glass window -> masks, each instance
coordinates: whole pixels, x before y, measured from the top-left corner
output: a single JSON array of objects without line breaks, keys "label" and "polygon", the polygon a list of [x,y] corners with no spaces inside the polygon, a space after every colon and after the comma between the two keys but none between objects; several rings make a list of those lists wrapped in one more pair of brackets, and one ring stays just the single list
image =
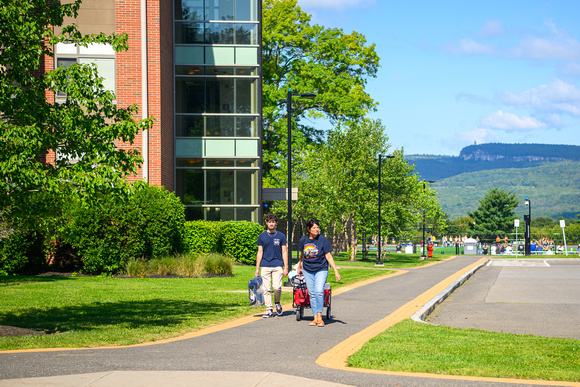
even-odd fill
[{"label": "glass window", "polygon": [[[76,63],[76,58],[57,58],[57,68],[63,67],[67,68],[71,66],[72,64]],[[66,92],[58,91],[56,96],[60,96],[64,97],[68,94]]]},{"label": "glass window", "polygon": [[258,44],[257,41],[257,24],[236,24],[236,44],[243,44],[254,45]]},{"label": "glass window", "polygon": [[205,139],[205,155],[209,157],[220,157],[235,156],[235,139]]},{"label": "glass window", "polygon": [[205,154],[203,154],[204,139],[176,139],[175,144],[175,151],[176,157],[192,158],[201,157]]},{"label": "glass window", "polygon": [[245,157],[258,157],[258,146],[259,140],[255,139],[236,139],[236,156]]},{"label": "glass window", "polygon": [[234,20],[234,0],[206,0],[206,20]]},{"label": "glass window", "polygon": [[206,191],[207,199],[207,204],[234,204],[234,170],[206,170],[206,181],[207,187]]},{"label": "glass window", "polygon": [[234,159],[222,159],[218,158],[214,159],[207,158],[209,159],[205,159],[207,168],[208,167],[233,167],[234,165]]},{"label": "glass window", "polygon": [[205,103],[204,100],[204,79],[186,78],[175,78],[176,104],[176,113],[200,113],[204,112]]},{"label": "glass window", "polygon": [[84,55],[106,55],[115,56],[115,51],[111,44],[101,43],[90,43],[85,47],[79,45],[79,54]]},{"label": "glass window", "polygon": [[[210,64],[234,64],[234,59],[235,47],[217,47],[213,46],[211,47],[205,47],[205,63]],[[253,62],[256,63],[256,61]]]},{"label": "glass window", "polygon": [[235,63],[244,65],[245,64],[249,65],[254,64],[254,65],[258,63],[258,49],[253,47],[236,47],[236,59]]},{"label": "glass window", "polygon": [[204,47],[176,46],[175,49],[175,56],[176,64],[204,64]]},{"label": "glass window", "polygon": [[183,204],[203,204],[204,202],[203,192],[204,180],[204,170],[188,169],[176,169],[176,193],[181,199]]},{"label": "glass window", "polygon": [[257,67],[236,67],[236,75],[247,76],[257,76]]},{"label": "glass window", "polygon": [[185,214],[186,221],[199,220],[204,220],[204,209],[201,207],[186,207]]},{"label": "glass window", "polygon": [[178,137],[200,137],[204,136],[204,116],[184,116],[178,115],[175,117],[176,135]]},{"label": "glass window", "polygon": [[55,45],[55,53],[58,54],[77,54],[77,45],[73,43],[64,43],[60,42]]},{"label": "glass window", "polygon": [[210,44],[234,44],[234,25],[229,23],[205,23],[206,37],[206,41]]},{"label": "glass window", "polygon": [[203,67],[199,66],[185,65],[176,65],[175,68],[176,75],[202,75],[203,73]]},{"label": "glass window", "polygon": [[246,221],[257,222],[257,209],[255,208],[239,207],[236,209],[237,217],[236,215],[236,220],[241,221]]},{"label": "glass window", "polygon": [[257,127],[258,117],[236,117],[236,137],[257,137]]},{"label": "glass window", "polygon": [[256,177],[257,171],[250,170],[250,171],[241,170],[237,170],[237,189],[236,196],[237,204],[257,204],[257,181]]},{"label": "glass window", "polygon": [[83,64],[87,64],[92,63],[96,65],[99,76],[103,78],[103,85],[105,89],[115,92],[115,59],[103,58],[79,58],[79,63]]},{"label": "glass window", "polygon": [[257,113],[257,89],[258,79],[236,79],[236,113]]},{"label": "glass window", "polygon": [[205,74],[208,75],[225,76],[230,75],[234,75],[234,68],[232,67],[220,66],[205,66]]},{"label": "glass window", "polygon": [[236,20],[249,21],[257,21],[257,2],[252,0],[236,0],[235,15]]},{"label": "glass window", "polygon": [[227,136],[234,137],[234,117],[222,116],[206,116],[206,136]]},{"label": "glass window", "polygon": [[203,165],[203,159],[201,158],[178,158],[177,157],[176,162],[177,167],[202,167]]},{"label": "glass window", "polygon": [[204,20],[204,13],[203,4],[204,0],[175,0],[175,20]]},{"label": "glass window", "polygon": [[256,159],[240,159],[236,160],[236,166],[241,167],[257,167],[258,163],[258,160]]},{"label": "glass window", "polygon": [[208,113],[234,113],[234,79],[225,78],[221,79],[216,79],[208,78],[206,82],[206,95],[207,107],[205,111]]},{"label": "glass window", "polygon": [[175,22],[175,44],[201,44],[206,43],[204,32],[204,23],[179,22]]}]

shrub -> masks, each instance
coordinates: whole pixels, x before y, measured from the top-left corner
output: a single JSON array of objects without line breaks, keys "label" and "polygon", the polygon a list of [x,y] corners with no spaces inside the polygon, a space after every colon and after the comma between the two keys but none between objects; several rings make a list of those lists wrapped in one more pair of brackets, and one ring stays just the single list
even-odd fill
[{"label": "shrub", "polygon": [[182,247],[181,234],[185,220],[184,207],[174,195],[160,187],[150,186],[143,182],[136,182],[132,186],[128,196],[109,194],[94,195],[90,203],[72,198],[65,211],[64,218],[69,220],[62,228],[62,239],[64,244],[72,246],[82,262],[82,271],[95,274],[106,273],[115,273],[123,270],[130,258],[159,258],[172,253],[180,251]]},{"label": "shrub", "polygon": [[171,256],[172,257],[165,257],[152,259],[152,260],[148,262],[149,268],[149,272],[154,275],[165,276],[175,274],[177,271],[177,263],[175,257]]},{"label": "shrub", "polygon": [[176,258],[176,274],[183,277],[197,278],[203,276],[203,267],[200,267],[197,263],[198,259],[198,255],[193,253],[186,253],[181,255]]},{"label": "shrub", "polygon": [[222,229],[222,222],[216,222],[199,220],[186,222],[184,226],[183,239],[184,247],[185,251],[196,253],[205,253],[221,251]]},{"label": "shrub", "polygon": [[233,265],[231,259],[226,256],[222,254],[216,253],[211,253],[200,256],[197,260],[202,268],[203,274],[208,275],[233,275]]},{"label": "shrub", "polygon": [[256,261],[257,247],[256,242],[260,233],[264,231],[264,227],[257,223],[242,221],[232,221],[228,222],[224,222],[222,243],[223,247],[223,253],[233,258],[237,262],[253,265]]},{"label": "shrub", "polygon": [[5,224],[2,227],[2,232],[0,236],[0,275],[30,273],[37,272],[46,267],[46,261],[43,257],[42,246],[42,240],[43,236],[38,232],[26,230],[24,227],[17,227],[13,228]]},{"label": "shrub", "polygon": [[142,258],[131,258],[125,266],[125,270],[128,275],[132,277],[144,278],[148,276],[149,272],[148,263]]},{"label": "shrub", "polygon": [[130,276],[143,278],[154,275],[167,276],[172,275],[176,275],[184,277],[196,278],[208,275],[212,276],[217,275],[233,275],[233,264],[230,258],[220,253],[212,253],[201,255],[188,253],[178,256],[169,256],[158,259],[147,261],[143,259],[130,259],[125,266],[126,271]]}]

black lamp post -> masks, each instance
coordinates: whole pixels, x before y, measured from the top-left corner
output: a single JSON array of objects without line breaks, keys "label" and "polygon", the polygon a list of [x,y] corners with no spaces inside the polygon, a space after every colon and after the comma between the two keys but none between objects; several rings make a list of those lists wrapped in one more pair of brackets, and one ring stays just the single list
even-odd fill
[{"label": "black lamp post", "polygon": [[288,187],[287,197],[288,201],[287,240],[288,238],[288,258],[289,272],[291,271],[292,265],[292,172],[292,142],[291,138],[292,116],[292,96],[298,96],[304,98],[313,98],[317,95],[313,93],[292,93],[292,89],[288,89],[287,98],[287,131],[288,165],[287,169]]},{"label": "black lamp post", "polygon": [[378,231],[377,254],[377,261],[375,266],[382,266],[384,265],[381,259],[381,187],[381,175],[382,165],[381,163],[382,157],[389,158],[393,158],[396,156],[383,156],[379,153],[378,160],[378,169],[379,167],[378,174]]},{"label": "black lamp post", "polygon": [[[422,252],[421,259],[424,260],[426,259],[425,250],[425,232],[426,216],[426,212],[424,208],[423,210],[423,233],[422,248]],[[426,187],[426,183],[434,183],[434,181],[423,181],[423,185],[424,191],[425,193]]]},{"label": "black lamp post", "polygon": [[524,215],[525,229],[525,256],[530,256],[531,254],[531,201],[526,195],[525,200],[525,205],[529,207],[529,211],[528,215]]}]

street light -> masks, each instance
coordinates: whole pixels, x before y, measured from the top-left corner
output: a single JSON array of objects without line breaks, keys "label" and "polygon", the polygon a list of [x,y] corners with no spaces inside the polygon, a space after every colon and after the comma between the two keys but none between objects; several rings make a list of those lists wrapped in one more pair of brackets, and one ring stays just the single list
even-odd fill
[{"label": "street light", "polygon": [[288,184],[288,190],[287,194],[288,204],[287,236],[288,242],[288,258],[289,272],[291,271],[292,265],[292,193],[291,195],[292,187],[292,143],[291,138],[292,116],[292,96],[297,96],[310,99],[316,97],[316,94],[312,93],[292,93],[292,89],[288,89],[287,98],[287,132],[288,164],[287,168]]},{"label": "street light", "polygon": [[529,207],[529,211],[528,215],[524,215],[525,229],[525,256],[530,256],[531,254],[531,201],[526,195],[525,200],[525,205]]},{"label": "street light", "polygon": [[[381,168],[381,162],[383,155],[379,154],[378,163],[379,170],[378,173],[378,234],[377,257],[377,261],[375,266],[382,266],[384,265],[381,259]],[[393,158],[396,156],[384,156],[386,158]]]},{"label": "street light", "polygon": [[[422,248],[422,252],[421,259],[424,260],[426,259],[425,252],[425,232],[426,216],[426,212],[424,208],[423,210],[423,233]],[[436,181],[423,181],[423,185],[424,191],[425,193],[426,187],[426,183],[433,183]]]}]

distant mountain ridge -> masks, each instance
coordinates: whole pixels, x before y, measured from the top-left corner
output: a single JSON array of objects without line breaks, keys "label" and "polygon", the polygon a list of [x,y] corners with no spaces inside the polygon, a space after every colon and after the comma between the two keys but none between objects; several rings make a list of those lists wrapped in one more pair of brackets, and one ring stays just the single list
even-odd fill
[{"label": "distant mountain ridge", "polygon": [[495,161],[503,159],[511,160],[517,162],[544,161],[559,161],[572,160],[576,161],[580,160],[580,146],[570,145],[532,144],[518,144],[490,143],[489,144],[471,145],[462,149],[458,157],[463,160],[486,161]]},{"label": "distant mountain ridge", "polygon": [[[554,218],[561,216],[568,218],[580,213],[580,146],[570,145],[526,144],[511,144],[493,143],[487,144],[473,145],[463,148],[458,156],[416,155],[405,156],[408,162],[415,165],[415,170],[424,180],[436,180],[433,185],[443,210],[453,219],[475,210],[487,191],[494,186],[514,193],[522,199],[528,195],[533,201],[533,216],[546,216]],[[525,212],[525,208],[519,208],[515,211],[520,216]]]},{"label": "distant mountain ridge", "polygon": [[471,145],[462,149],[458,157],[452,156],[426,155],[406,155],[405,157],[409,163],[415,165],[415,170],[423,179],[435,181],[465,173],[495,169],[518,168],[526,168],[540,166],[547,162],[572,161],[580,161],[580,146],[572,145],[528,144],[515,144],[491,143],[489,144]]}]

